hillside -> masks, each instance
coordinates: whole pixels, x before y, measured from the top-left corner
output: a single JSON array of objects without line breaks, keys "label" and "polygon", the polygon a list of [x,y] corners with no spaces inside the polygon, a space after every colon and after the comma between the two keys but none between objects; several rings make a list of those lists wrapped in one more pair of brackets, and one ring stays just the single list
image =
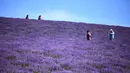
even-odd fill
[{"label": "hillside", "polygon": [[[32,19],[28,20],[16,18],[8,18],[0,17],[0,73],[130,73],[130,28],[128,27],[115,26],[101,25],[86,23],[70,22],[64,21],[38,20],[34,20]],[[107,33],[111,27],[115,32],[115,37],[114,41],[109,41]],[[86,31],[89,29],[92,33],[92,40],[88,41],[87,41],[85,37]]]}]

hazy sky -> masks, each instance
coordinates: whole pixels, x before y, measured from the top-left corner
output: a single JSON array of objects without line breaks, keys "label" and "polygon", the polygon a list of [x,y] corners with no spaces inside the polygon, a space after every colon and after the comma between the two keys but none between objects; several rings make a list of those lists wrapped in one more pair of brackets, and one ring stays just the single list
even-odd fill
[{"label": "hazy sky", "polygon": [[130,0],[0,0],[0,16],[9,17],[25,18],[26,15],[29,14],[29,18],[33,19],[37,19],[38,15],[42,15],[43,19],[52,20],[61,20],[70,21],[83,22],[92,23],[105,24],[116,25],[129,26],[130,28]]}]

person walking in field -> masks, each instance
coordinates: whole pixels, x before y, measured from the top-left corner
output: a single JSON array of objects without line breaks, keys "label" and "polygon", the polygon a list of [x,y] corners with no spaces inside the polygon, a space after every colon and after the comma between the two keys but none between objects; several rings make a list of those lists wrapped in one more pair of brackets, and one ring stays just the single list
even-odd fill
[{"label": "person walking in field", "polygon": [[91,33],[88,29],[87,31],[87,35],[85,36],[87,36],[87,40],[91,40]]},{"label": "person walking in field", "polygon": [[27,14],[26,19],[29,19],[29,15],[28,16]]},{"label": "person walking in field", "polygon": [[38,20],[41,20],[41,15],[39,15]]},{"label": "person walking in field", "polygon": [[115,31],[114,33],[113,29],[110,29],[108,33],[109,39],[110,40],[114,40]]}]

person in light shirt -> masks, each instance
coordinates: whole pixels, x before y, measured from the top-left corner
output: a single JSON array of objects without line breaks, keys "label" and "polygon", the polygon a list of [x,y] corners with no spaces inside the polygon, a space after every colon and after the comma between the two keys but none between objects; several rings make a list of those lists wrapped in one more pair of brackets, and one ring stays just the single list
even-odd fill
[{"label": "person in light shirt", "polygon": [[114,33],[113,29],[110,29],[108,33],[109,39],[110,40],[114,40],[115,31]]}]

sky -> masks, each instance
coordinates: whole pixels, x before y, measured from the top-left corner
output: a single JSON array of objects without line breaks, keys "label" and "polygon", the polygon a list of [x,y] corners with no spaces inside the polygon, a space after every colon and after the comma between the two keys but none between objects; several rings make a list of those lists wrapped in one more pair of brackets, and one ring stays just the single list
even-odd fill
[{"label": "sky", "polygon": [[130,27],[130,0],[0,0],[0,17],[6,17],[21,18],[25,18],[28,13],[30,19],[37,19],[39,15],[42,15],[42,19],[49,20],[69,21],[79,22],[92,23],[100,24],[125,26]]}]

